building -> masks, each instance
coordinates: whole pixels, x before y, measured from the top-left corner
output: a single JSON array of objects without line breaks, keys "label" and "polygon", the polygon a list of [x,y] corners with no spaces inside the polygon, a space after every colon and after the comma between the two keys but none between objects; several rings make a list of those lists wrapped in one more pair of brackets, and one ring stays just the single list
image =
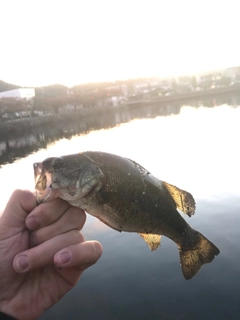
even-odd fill
[{"label": "building", "polygon": [[240,68],[239,66],[237,67],[228,68],[223,72],[224,76],[229,78],[233,81],[235,82],[239,82],[240,80]]},{"label": "building", "polygon": [[17,88],[19,89],[7,90],[9,91],[0,92],[0,98],[9,98],[22,99],[26,99],[28,100],[33,98],[34,96],[35,98],[35,89],[33,88]]}]

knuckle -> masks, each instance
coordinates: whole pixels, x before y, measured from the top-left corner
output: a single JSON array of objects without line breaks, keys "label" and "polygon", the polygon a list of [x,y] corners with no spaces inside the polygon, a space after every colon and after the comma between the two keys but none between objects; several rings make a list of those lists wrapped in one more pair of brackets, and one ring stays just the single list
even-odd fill
[{"label": "knuckle", "polygon": [[76,230],[73,230],[69,232],[69,234],[74,245],[76,243],[81,243],[83,241],[83,237],[81,233],[80,232]]},{"label": "knuckle", "polygon": [[44,203],[40,205],[36,208],[35,215],[37,215],[41,217],[45,217],[44,216],[46,212],[46,204]]},{"label": "knuckle", "polygon": [[75,223],[73,224],[75,224],[77,229],[80,230],[82,229],[84,225],[86,220],[85,215],[84,217],[80,217],[78,215],[75,219]]},{"label": "knuckle", "polygon": [[79,241],[77,242],[81,242],[80,243],[84,241],[84,238],[82,234],[80,233],[82,232],[76,231],[76,236],[77,234],[76,239]]},{"label": "knuckle", "polygon": [[[71,226],[78,229],[79,230],[81,230],[83,226],[84,225],[86,220],[86,216],[85,212],[78,208],[76,208],[72,207],[71,210],[68,211],[68,214],[66,218],[69,221],[71,221]],[[70,220],[69,218],[70,215]]]},{"label": "knuckle", "polygon": [[17,195],[21,196],[23,192],[21,189],[17,189],[13,191],[12,196],[19,196]]}]

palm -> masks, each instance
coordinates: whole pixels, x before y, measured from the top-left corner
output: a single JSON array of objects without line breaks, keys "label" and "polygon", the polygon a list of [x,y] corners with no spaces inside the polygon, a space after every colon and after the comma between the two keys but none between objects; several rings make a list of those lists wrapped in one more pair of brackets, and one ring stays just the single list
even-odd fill
[{"label": "palm", "polygon": [[[6,255],[1,264],[0,273],[0,277],[5,280],[2,285],[4,294],[0,299],[4,299],[7,303],[10,310],[13,306],[17,310],[19,310],[18,314],[21,319],[21,311],[22,309],[25,315],[25,310],[28,310],[29,319],[33,319],[39,316],[42,312],[50,307],[54,304],[68,291],[76,284],[80,276],[81,272],[79,268],[59,269],[53,265],[50,265],[30,272],[25,274],[17,274],[11,265],[11,272],[9,272],[9,260],[13,260],[14,256],[18,253],[28,249],[29,237],[27,229],[8,240],[8,248],[5,252],[10,252],[10,256]],[[12,285],[10,291],[8,287],[10,282]]]}]

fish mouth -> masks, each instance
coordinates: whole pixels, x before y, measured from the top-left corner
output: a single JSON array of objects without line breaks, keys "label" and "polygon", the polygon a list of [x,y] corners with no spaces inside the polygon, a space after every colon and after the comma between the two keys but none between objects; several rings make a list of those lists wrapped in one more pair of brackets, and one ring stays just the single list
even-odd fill
[{"label": "fish mouth", "polygon": [[38,204],[45,202],[51,201],[53,199],[60,196],[60,191],[58,190],[53,190],[52,187],[52,174],[45,169],[44,170],[43,166],[41,162],[37,163],[34,163],[34,172],[35,188],[35,192],[37,203]]},{"label": "fish mouth", "polygon": [[42,173],[43,169],[42,163],[40,162],[36,163],[33,164],[34,170],[34,176],[35,184],[37,184],[37,182]]}]

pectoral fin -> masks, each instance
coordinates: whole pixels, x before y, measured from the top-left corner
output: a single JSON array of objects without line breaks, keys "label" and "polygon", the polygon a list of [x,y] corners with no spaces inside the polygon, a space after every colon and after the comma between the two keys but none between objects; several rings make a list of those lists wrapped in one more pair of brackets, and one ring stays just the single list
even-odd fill
[{"label": "pectoral fin", "polygon": [[161,235],[153,234],[143,234],[139,233],[140,236],[144,239],[151,251],[156,250],[160,245]]},{"label": "pectoral fin", "polygon": [[196,208],[194,199],[191,194],[172,185],[165,182],[163,182],[164,186],[166,187],[173,199],[175,203],[177,208],[190,217],[195,213],[195,208]]}]

